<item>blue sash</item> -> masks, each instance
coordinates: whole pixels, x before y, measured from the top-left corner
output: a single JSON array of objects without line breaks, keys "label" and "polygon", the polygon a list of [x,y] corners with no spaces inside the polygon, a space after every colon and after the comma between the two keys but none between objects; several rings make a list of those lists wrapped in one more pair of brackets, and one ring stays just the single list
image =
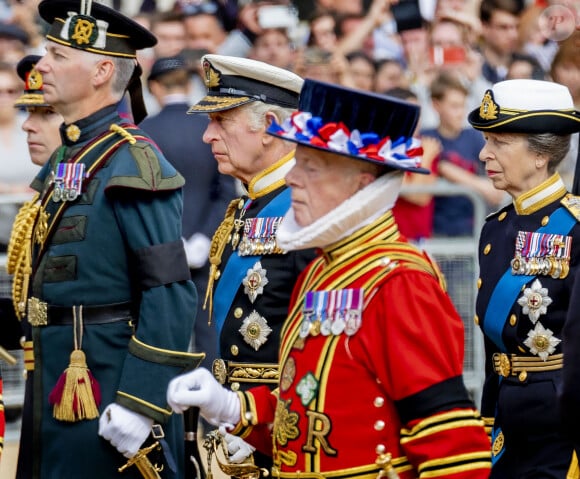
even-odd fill
[{"label": "blue sash", "polygon": [[[500,279],[491,295],[484,320],[484,330],[486,335],[491,339],[501,352],[508,352],[502,340],[502,332],[510,310],[522,287],[534,278],[537,275],[513,275],[510,266]],[[576,219],[570,214],[566,208],[560,207],[551,215],[548,224],[538,229],[537,232],[547,234],[562,234],[567,235],[576,223]]]},{"label": "blue sash", "polygon": [[[227,314],[231,307],[234,298],[247,272],[255,263],[261,259],[261,255],[241,256],[234,251],[230,256],[218,282],[214,295],[213,312],[218,341],[218,354],[219,352],[219,340],[221,333]],[[262,218],[269,217],[283,217],[290,207],[291,203],[290,188],[286,188],[281,192],[260,211],[256,217]]]}]

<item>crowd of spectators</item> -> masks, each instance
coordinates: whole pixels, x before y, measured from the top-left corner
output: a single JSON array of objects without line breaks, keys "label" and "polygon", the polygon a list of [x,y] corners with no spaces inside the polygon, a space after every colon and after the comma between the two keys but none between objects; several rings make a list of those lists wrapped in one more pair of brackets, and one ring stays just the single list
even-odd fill
[{"label": "crowd of spectators", "polygon": [[[478,191],[491,211],[506,199],[490,193],[484,171],[478,165],[477,149],[466,121],[467,112],[479,106],[484,92],[495,82],[515,78],[547,79],[564,84],[571,91],[576,107],[580,109],[580,63],[578,31],[565,34],[548,29],[542,21],[551,6],[563,6],[580,23],[580,2],[572,0],[435,0],[416,2],[412,0],[343,0],[102,0],[138,21],[157,35],[158,45],[140,54],[139,60],[143,69],[145,100],[150,115],[156,115],[162,108],[145,81],[155,60],[180,55],[189,66],[190,74],[188,100],[192,105],[202,96],[205,88],[201,76],[200,59],[206,52],[251,58],[294,71],[301,76],[380,93],[401,89],[409,91],[422,107],[420,137],[426,134],[444,144],[436,147],[443,161],[432,161],[434,174]],[[27,53],[43,53],[43,37],[45,26],[35,13],[37,0],[0,0],[0,63],[14,64]],[[578,141],[575,137],[568,160],[564,162],[561,173],[567,185],[571,185]],[[466,174],[445,174],[449,164],[462,167]],[[452,227],[436,227],[435,234],[454,235]],[[462,118],[450,131],[445,116]],[[456,150],[457,144],[474,146],[469,152]],[[443,85],[452,85],[450,93],[441,91]],[[446,218],[439,218],[435,207],[435,223]]]}]

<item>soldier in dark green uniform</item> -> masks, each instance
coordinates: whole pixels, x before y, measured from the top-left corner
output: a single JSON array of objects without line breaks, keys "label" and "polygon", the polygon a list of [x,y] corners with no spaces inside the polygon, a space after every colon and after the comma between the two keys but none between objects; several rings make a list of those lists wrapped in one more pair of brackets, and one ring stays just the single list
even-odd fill
[{"label": "soldier in dark green uniform", "polygon": [[[230,203],[223,221],[213,236],[210,252],[210,274],[206,302],[210,310],[210,317],[218,332],[219,359],[213,363],[213,373],[219,381],[233,390],[244,390],[261,383],[276,388],[279,374],[278,359],[280,332],[285,321],[292,289],[299,274],[314,256],[313,249],[288,253],[277,247],[276,232],[282,218],[290,206],[290,192],[283,177],[294,165],[294,146],[265,133],[272,121],[282,122],[294,112],[298,104],[298,97],[303,81],[294,73],[254,60],[218,55],[206,55],[202,59],[208,93],[188,112],[209,115],[210,122],[203,136],[204,142],[210,144],[220,172],[238,178],[246,193]],[[256,454],[257,463],[267,468],[268,462]]]},{"label": "soldier in dark green uniform", "polygon": [[[169,380],[183,369],[194,365],[199,358],[187,352],[198,298],[190,278],[181,240],[182,177],[173,169],[147,135],[118,115],[118,104],[127,89],[130,93],[135,124],[144,117],[136,50],[153,46],[157,41],[146,29],[111,9],[87,0],[44,0],[39,5],[39,15],[51,25],[47,35],[47,53],[36,66],[43,77],[45,99],[65,118],[60,130],[63,145],[52,156],[31,185],[39,194],[22,209],[17,219],[11,253],[14,282],[13,300],[26,331],[25,357],[28,371],[18,469],[18,478],[64,479],[117,477],[119,468],[154,436],[163,450],[153,449],[150,461],[163,467],[163,478],[183,477],[183,427],[166,404],[165,393]],[[123,478],[142,477],[137,467],[128,467]]]}]

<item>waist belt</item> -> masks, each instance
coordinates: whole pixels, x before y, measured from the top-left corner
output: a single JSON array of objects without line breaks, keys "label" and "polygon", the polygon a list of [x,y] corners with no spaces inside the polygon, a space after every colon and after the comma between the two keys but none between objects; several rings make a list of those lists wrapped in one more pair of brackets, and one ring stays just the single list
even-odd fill
[{"label": "waist belt", "polygon": [[247,383],[270,384],[277,384],[279,379],[279,365],[276,363],[243,363],[228,361],[217,359],[212,363],[212,371],[214,376],[220,384],[233,383]]},{"label": "waist belt", "polygon": [[132,311],[133,303],[128,302],[104,305],[90,306],[67,306],[69,307],[50,305],[34,297],[28,299],[27,317],[30,324],[37,327],[51,325],[72,325],[74,320],[75,308],[77,319],[82,320],[83,324],[103,324],[121,321],[128,321],[132,319]]},{"label": "waist belt", "polygon": [[562,353],[549,356],[544,362],[540,357],[530,356],[524,356],[510,355],[503,353],[495,353],[492,358],[494,371],[499,375],[505,377],[514,376],[524,374],[524,376],[529,372],[535,372],[552,371],[561,369],[563,365],[563,355]]}]

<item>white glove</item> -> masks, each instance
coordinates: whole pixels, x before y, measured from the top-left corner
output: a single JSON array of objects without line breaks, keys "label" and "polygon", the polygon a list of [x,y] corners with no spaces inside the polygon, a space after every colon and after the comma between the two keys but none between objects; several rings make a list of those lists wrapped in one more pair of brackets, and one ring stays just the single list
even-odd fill
[{"label": "white glove", "polygon": [[139,449],[151,432],[153,424],[153,419],[132,411],[116,403],[111,403],[100,416],[98,433],[107,440],[122,454],[128,459],[136,455]]},{"label": "white glove", "polygon": [[191,269],[195,269],[203,267],[208,260],[211,242],[206,236],[200,233],[195,233],[187,240],[183,239],[184,247],[188,265]]},{"label": "white glove", "polygon": [[222,387],[208,370],[204,368],[198,368],[193,371],[175,378],[169,383],[167,394],[167,402],[174,412],[181,413],[191,407],[199,407],[201,415],[211,424],[217,426],[223,423],[237,424],[240,420],[241,405],[237,394]]},{"label": "white glove", "polygon": [[219,427],[219,431],[226,441],[229,457],[229,461],[236,464],[242,463],[246,459],[256,450],[255,448],[241,438],[237,436],[228,433],[225,426],[223,425]]}]

